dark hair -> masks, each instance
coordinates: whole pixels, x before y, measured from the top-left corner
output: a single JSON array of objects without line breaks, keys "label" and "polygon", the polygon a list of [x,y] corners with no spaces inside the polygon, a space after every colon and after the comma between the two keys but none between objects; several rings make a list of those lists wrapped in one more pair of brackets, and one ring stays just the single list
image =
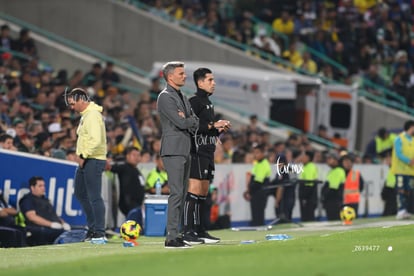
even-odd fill
[{"label": "dark hair", "polygon": [[133,146],[131,146],[127,147],[124,151],[125,155],[127,155],[133,151],[138,151],[139,153],[139,149],[138,148]]},{"label": "dark hair", "polygon": [[15,139],[10,135],[6,133],[2,133],[1,135],[0,133],[0,142],[4,142],[8,139],[13,139],[11,140]]},{"label": "dark hair", "polygon": [[44,181],[44,178],[40,176],[34,176],[30,178],[29,181],[29,186],[32,187],[36,185],[37,181],[41,181],[40,180]]},{"label": "dark hair", "polygon": [[84,89],[80,88],[73,88],[67,95],[67,99],[71,98],[76,102],[80,100],[87,102],[91,101],[87,93]]},{"label": "dark hair", "polygon": [[410,128],[414,126],[414,122],[413,120],[409,120],[405,122],[404,127],[404,131],[406,131]]},{"label": "dark hair", "polygon": [[263,144],[258,144],[254,146],[253,149],[257,149],[261,151],[261,152],[265,152],[265,145]]},{"label": "dark hair", "polygon": [[1,31],[6,30],[10,30],[10,29],[9,25],[5,24],[1,26]]},{"label": "dark hair", "polygon": [[379,137],[384,139],[387,133],[387,132],[386,128],[383,127],[379,129],[377,134],[378,134]]},{"label": "dark hair", "polygon": [[167,62],[167,63],[163,65],[162,70],[163,76],[166,81],[167,81],[167,76],[173,72],[176,68],[184,67],[184,63],[179,61],[170,61],[172,62]]},{"label": "dark hair", "polygon": [[211,74],[213,72],[210,69],[206,68],[199,68],[193,72],[193,77],[195,84],[195,85],[198,89],[198,82],[199,80],[203,80],[205,79],[207,74]]},{"label": "dark hair", "polygon": [[308,156],[311,161],[313,160],[314,156],[314,152],[312,151],[305,151],[305,155]]}]

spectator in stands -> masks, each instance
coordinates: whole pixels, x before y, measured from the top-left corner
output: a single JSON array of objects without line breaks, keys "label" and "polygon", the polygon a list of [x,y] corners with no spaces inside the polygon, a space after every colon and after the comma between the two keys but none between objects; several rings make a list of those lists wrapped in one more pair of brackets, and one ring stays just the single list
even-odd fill
[{"label": "spectator in stands", "polygon": [[14,146],[13,141],[13,137],[10,135],[6,133],[1,133],[0,136],[0,149],[12,150],[17,151],[17,148]]},{"label": "spectator in stands", "polygon": [[23,53],[29,56],[29,57],[33,57],[37,56],[37,49],[34,40],[30,37],[30,33],[29,29],[24,28],[20,30],[19,37],[16,41],[15,44],[16,44],[16,48],[15,50]]},{"label": "spectator in stands", "polygon": [[10,35],[10,29],[9,25],[5,24],[0,27],[0,47],[4,49],[5,50],[16,50],[15,41]]},{"label": "spectator in stands", "polygon": [[75,70],[70,78],[69,77],[68,86],[71,88],[77,87],[81,86],[84,76],[82,71],[78,69],[79,70]]},{"label": "spectator in stands", "polygon": [[308,72],[308,73],[315,74],[318,72],[318,68],[316,63],[315,61],[311,59],[311,56],[309,52],[304,52],[302,55],[302,59],[297,62],[299,63],[295,64],[296,66],[296,67],[300,68]]},{"label": "spectator in stands", "polygon": [[160,85],[160,79],[157,75],[157,77],[153,77],[151,80],[151,85],[148,91],[150,95],[151,101],[152,103],[156,103],[157,98],[159,93],[161,92]]},{"label": "spectator in stands", "polygon": [[334,75],[333,70],[331,65],[327,63],[326,63],[322,65],[322,69],[321,70],[318,74],[320,77],[330,79],[334,79],[335,76]]},{"label": "spectator in stands", "polygon": [[[386,87],[386,81],[379,75],[378,70],[378,66],[375,64],[371,64],[366,74],[364,74],[364,78],[375,85],[380,85],[378,86]],[[369,85],[365,85],[365,88],[371,93],[375,95],[382,95],[382,91],[380,91],[374,87],[373,89],[372,85],[368,84]]]},{"label": "spectator in stands", "polygon": [[358,61],[359,59],[358,65],[359,63],[359,68],[358,68],[360,72],[366,72],[369,68],[373,61],[373,55],[371,54],[372,50],[368,44],[365,44],[361,46],[359,50]]},{"label": "spectator in stands", "polygon": [[242,41],[244,44],[251,45],[255,34],[253,30],[253,25],[249,18],[243,18],[241,23],[240,26],[240,30],[242,38]]},{"label": "spectator in stands", "polygon": [[329,140],[331,139],[331,136],[330,138],[328,134],[327,127],[324,125],[319,125],[318,128],[317,136],[318,136],[324,139]]},{"label": "spectator in stands", "polygon": [[153,7],[150,9],[150,13],[156,16],[158,16],[164,18],[168,18],[168,13],[163,5],[163,1],[159,0],[155,0],[154,3]]},{"label": "spectator in stands", "polygon": [[286,59],[293,65],[302,63],[302,57],[300,53],[297,48],[297,44],[293,42],[291,42],[288,49],[283,52],[282,56]]},{"label": "spectator in stands", "polygon": [[[315,32],[316,30],[314,23],[313,25],[314,15],[316,18],[316,14],[310,11],[311,10],[305,11],[307,10],[304,11],[299,11],[298,10],[297,15],[294,19],[294,34],[298,37],[300,37],[300,40],[305,42],[308,43]],[[309,2],[305,2],[305,8],[308,9],[309,6],[310,8]]]},{"label": "spectator in stands", "polygon": [[114,63],[109,61],[107,63],[106,61],[106,66],[103,71],[101,75],[101,77],[103,81],[103,87],[105,90],[108,86],[117,84],[121,82],[119,75],[114,70]]},{"label": "spectator in stands", "polygon": [[272,26],[274,30],[280,33],[282,33],[286,35],[290,35],[293,34],[295,25],[288,11],[287,10],[283,10],[281,16],[279,17],[274,19]]},{"label": "spectator in stands", "polygon": [[19,202],[20,209],[25,217],[27,227],[27,231],[31,233],[28,243],[30,245],[39,245],[52,244],[58,236],[64,232],[70,230],[71,226],[58,216],[51,203],[45,196],[45,182],[42,176],[34,176],[29,179],[29,184],[30,192],[22,197]]},{"label": "spectator in stands", "polygon": [[254,38],[253,41],[253,45],[263,52],[269,53],[275,56],[280,56],[281,54],[281,50],[278,44],[270,37],[269,36],[264,28],[260,28],[257,32],[257,34]]},{"label": "spectator in stands", "polygon": [[26,129],[26,122],[19,118],[16,118],[13,122],[13,130],[14,128],[16,134],[14,138],[14,144],[18,150],[19,151],[26,152],[30,152],[33,150],[34,142],[27,134]]},{"label": "spectator in stands", "polygon": [[82,81],[84,86],[92,86],[99,80],[101,80],[102,76],[102,67],[100,63],[98,62],[97,62],[93,64],[91,70],[87,73],[85,75]]},{"label": "spectator in stands", "polygon": [[41,133],[39,133],[35,138],[35,151],[37,154],[49,157],[53,156],[52,155],[51,151],[52,149],[52,144],[51,139],[49,133],[45,132]]},{"label": "spectator in stands", "polygon": [[382,59],[383,63],[388,64],[386,63],[391,63],[398,48],[398,33],[395,27],[395,23],[390,20],[386,20],[377,31],[377,46]]}]

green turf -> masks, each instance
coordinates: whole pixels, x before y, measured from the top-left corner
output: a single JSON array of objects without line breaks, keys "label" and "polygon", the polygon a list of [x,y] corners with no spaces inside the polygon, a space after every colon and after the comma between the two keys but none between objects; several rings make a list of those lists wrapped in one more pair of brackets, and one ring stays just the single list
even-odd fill
[{"label": "green turf", "polygon": [[[329,225],[313,223],[300,227],[293,224],[275,226],[271,231],[245,231],[237,232],[229,230],[211,232],[224,240],[218,245],[200,245],[190,249],[164,249],[163,238],[140,237],[138,247],[124,248],[120,239],[112,240],[106,245],[94,245],[87,243],[82,243],[13,249],[0,249],[0,275],[76,275],[207,275],[211,276],[226,275],[354,275],[412,275],[409,262],[414,244],[413,233],[414,225],[392,225],[398,223],[390,219],[359,219],[351,227],[343,226],[338,223]],[[265,234],[288,234],[293,238],[285,241],[266,241]],[[240,244],[241,240],[256,240],[254,244]],[[387,250],[389,246],[393,247],[392,251]]]}]

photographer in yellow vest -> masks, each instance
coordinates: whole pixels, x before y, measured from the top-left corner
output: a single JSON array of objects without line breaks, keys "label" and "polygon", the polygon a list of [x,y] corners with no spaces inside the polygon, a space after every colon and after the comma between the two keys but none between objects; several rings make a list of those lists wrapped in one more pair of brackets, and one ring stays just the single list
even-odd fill
[{"label": "photographer in yellow vest", "polygon": [[404,131],[398,135],[394,143],[394,147],[392,152],[391,171],[396,177],[396,181],[398,197],[398,211],[396,217],[398,219],[407,219],[411,217],[407,210],[407,203],[412,191],[414,176],[414,141],[413,137],[414,133],[414,121],[409,120],[404,123]]}]

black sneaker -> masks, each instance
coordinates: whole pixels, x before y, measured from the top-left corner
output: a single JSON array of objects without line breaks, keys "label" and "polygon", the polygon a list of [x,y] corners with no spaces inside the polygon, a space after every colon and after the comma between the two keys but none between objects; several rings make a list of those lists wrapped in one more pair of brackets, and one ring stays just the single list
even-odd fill
[{"label": "black sneaker", "polygon": [[204,243],[204,241],[198,237],[197,233],[195,232],[185,232],[183,236],[184,243],[192,245],[195,245]]},{"label": "black sneaker", "polygon": [[185,243],[184,242],[182,239],[176,238],[178,239],[172,240],[166,240],[165,243],[165,248],[191,248],[191,246]]},{"label": "black sneaker", "polygon": [[198,233],[198,235],[199,239],[203,240],[205,244],[212,244],[220,242],[220,238],[215,237],[210,235],[208,232],[204,231],[205,232]]},{"label": "black sneaker", "polygon": [[90,242],[94,234],[94,231],[88,230],[85,237],[83,241],[86,242]]}]

